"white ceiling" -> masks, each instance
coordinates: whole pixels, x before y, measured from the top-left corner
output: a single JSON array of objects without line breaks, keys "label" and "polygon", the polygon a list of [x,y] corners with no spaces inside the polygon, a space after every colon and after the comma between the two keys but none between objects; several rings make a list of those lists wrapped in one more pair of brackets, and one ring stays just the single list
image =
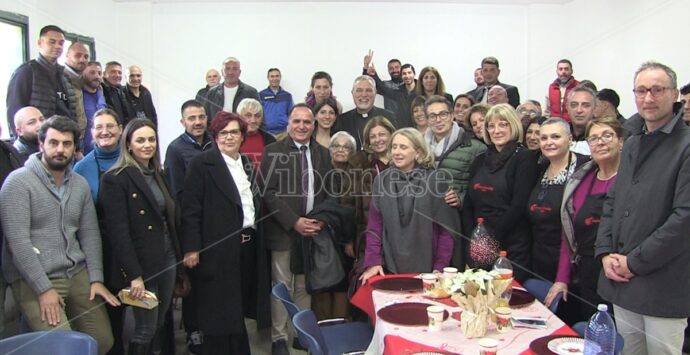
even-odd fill
[{"label": "white ceiling", "polygon": [[356,2],[371,2],[394,3],[447,3],[470,4],[479,4],[518,5],[541,4],[552,4],[556,5],[570,2],[573,0],[255,0],[251,1],[245,0],[198,0],[194,1],[190,0],[112,0],[116,2],[141,2],[164,3],[199,2],[327,2],[339,3]]}]

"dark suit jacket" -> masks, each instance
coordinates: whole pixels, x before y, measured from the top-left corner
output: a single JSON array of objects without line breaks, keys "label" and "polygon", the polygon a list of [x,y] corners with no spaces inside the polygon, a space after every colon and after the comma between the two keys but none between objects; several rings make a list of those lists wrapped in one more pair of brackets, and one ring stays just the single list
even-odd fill
[{"label": "dark suit jacket", "polygon": [[[520,104],[520,97],[519,92],[517,87],[499,82],[494,85],[498,85],[502,87],[506,90],[509,101],[509,104],[515,108]],[[481,102],[484,92],[484,86],[468,91],[467,94],[473,97],[476,102]]]},{"label": "dark suit jacket", "polygon": [[[260,177],[259,181],[266,213],[270,215],[264,222],[264,232],[267,247],[272,250],[292,250],[291,259],[294,273],[301,273],[301,241],[303,237],[294,231],[293,227],[296,221],[303,216],[302,211],[301,161],[300,153],[293,140],[289,136],[282,140],[271,144],[265,148],[260,168]],[[327,199],[328,195],[327,191],[333,191],[333,183],[327,174],[332,168],[329,150],[319,145],[313,138],[309,144],[314,177],[314,207]],[[300,265],[294,265],[298,260]]]},{"label": "dark suit jacket", "polygon": [[[206,96],[202,102],[208,117],[208,126],[210,127],[213,119],[217,113],[223,110],[224,100],[224,85],[223,82],[209,89]],[[234,98],[232,112],[236,112],[238,106],[242,99],[249,98],[253,98],[260,102],[260,99],[257,90],[253,87],[240,81],[238,87],[236,94]]]},{"label": "dark suit jacket", "polygon": [[368,113],[366,118],[359,113],[358,113],[356,108],[346,112],[338,116],[331,130],[334,133],[341,131],[345,131],[354,137],[356,142],[357,150],[361,149],[364,142],[363,132],[366,124],[370,119],[376,116],[382,116],[388,119],[395,128],[402,128],[399,123],[395,114],[387,110],[374,106]]},{"label": "dark suit jacket", "polygon": [[[114,289],[128,287],[131,281],[140,276],[146,281],[156,280],[152,276],[157,274],[169,266],[165,264],[164,245],[164,218],[159,212],[153,193],[146,182],[141,172],[136,167],[128,167],[117,174],[111,171],[103,175],[99,193],[99,201],[102,207],[105,237],[109,241],[116,265],[110,286]],[[175,203],[170,194],[165,180],[161,175],[158,179],[159,185],[166,198],[165,220],[174,246],[179,250],[176,228],[177,216]]]},{"label": "dark suit jacket", "polygon": [[[214,335],[239,334],[244,330],[244,315],[257,319],[260,328],[270,325],[270,298],[270,285],[269,264],[261,233],[257,233],[253,245],[241,244],[241,235],[244,215],[239,191],[218,148],[214,147],[192,158],[187,172],[182,198],[182,224],[180,236],[183,252],[200,251],[200,263],[194,269],[193,287],[196,287],[197,307],[200,329],[206,334]],[[246,156],[241,155],[243,165],[250,181],[254,181],[254,170],[251,162]],[[261,207],[257,188],[253,183],[255,219],[258,220]],[[253,254],[248,256],[253,263],[244,263],[245,254],[243,249],[249,247]],[[252,280],[251,286],[242,282],[243,274]]]}]

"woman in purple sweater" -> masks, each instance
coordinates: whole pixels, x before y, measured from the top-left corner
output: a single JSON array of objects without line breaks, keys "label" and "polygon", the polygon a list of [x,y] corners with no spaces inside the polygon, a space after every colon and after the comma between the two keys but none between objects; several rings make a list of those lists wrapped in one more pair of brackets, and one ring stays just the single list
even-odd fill
[{"label": "woman in purple sweater", "polygon": [[395,273],[414,273],[439,271],[450,263],[454,243],[453,236],[460,232],[460,220],[457,211],[444,203],[444,194],[448,191],[451,177],[442,170],[432,170],[433,157],[418,130],[411,128],[404,128],[393,133],[388,149],[392,164],[390,168],[380,173],[374,180],[366,235],[366,247],[364,261],[365,271],[360,278],[363,282],[375,275],[382,275],[386,272]]},{"label": "woman in purple sweater", "polygon": [[[586,127],[585,135],[591,151],[592,161],[586,163],[571,175],[565,186],[561,209],[562,234],[559,263],[555,282],[544,299],[547,307],[558,294],[562,294],[564,301],[575,304],[567,308],[568,321],[587,320],[596,310],[596,305],[604,301],[597,293],[597,283],[601,269],[601,262],[594,257],[594,245],[606,194],[615,182],[620,162],[620,155],[623,145],[623,128],[615,117],[603,117],[592,120]],[[569,291],[577,297],[568,297]]]}]

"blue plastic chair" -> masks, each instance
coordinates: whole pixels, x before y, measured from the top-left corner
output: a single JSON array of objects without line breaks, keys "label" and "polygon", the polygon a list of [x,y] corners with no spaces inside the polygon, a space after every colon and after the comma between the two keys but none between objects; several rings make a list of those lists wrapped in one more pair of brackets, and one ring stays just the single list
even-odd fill
[{"label": "blue plastic chair", "polygon": [[11,355],[98,355],[98,347],[96,341],[90,336],[84,333],[73,331],[65,331],[56,330],[52,331],[41,331],[22,334],[0,340],[0,354]]},{"label": "blue plastic chair", "polygon": [[273,286],[272,291],[272,295],[281,301],[285,307],[289,315],[291,320],[300,310],[298,306],[294,303],[285,284],[280,282]]},{"label": "blue plastic chair", "polygon": [[[532,278],[525,281],[523,285],[528,292],[537,298],[540,302],[544,303],[544,301],[553,283],[538,279]],[[553,301],[549,308],[552,313],[556,313],[559,304],[562,297],[560,293]]]},{"label": "blue plastic chair", "polygon": [[[585,335],[585,331],[589,323],[585,321],[581,321],[573,325],[572,328],[574,330],[581,336],[584,337]],[[624,346],[624,340],[620,334],[616,332],[615,353],[620,355]]]},{"label": "blue plastic chair", "polygon": [[306,346],[311,355],[330,355],[353,354],[363,354],[368,347],[372,339],[373,331],[369,325],[365,323],[357,322],[347,323],[329,326],[319,326],[316,317],[312,311],[307,309],[297,313],[293,319],[293,324],[297,331],[299,340],[302,345]]}]

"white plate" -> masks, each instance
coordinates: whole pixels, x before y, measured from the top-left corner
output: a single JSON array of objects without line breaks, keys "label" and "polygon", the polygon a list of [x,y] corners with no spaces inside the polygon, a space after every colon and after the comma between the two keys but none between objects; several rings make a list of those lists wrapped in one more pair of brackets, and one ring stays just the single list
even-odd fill
[{"label": "white plate", "polygon": [[547,345],[549,350],[557,354],[562,355],[580,355],[584,353],[584,339],[576,337],[561,337],[549,341]]}]

